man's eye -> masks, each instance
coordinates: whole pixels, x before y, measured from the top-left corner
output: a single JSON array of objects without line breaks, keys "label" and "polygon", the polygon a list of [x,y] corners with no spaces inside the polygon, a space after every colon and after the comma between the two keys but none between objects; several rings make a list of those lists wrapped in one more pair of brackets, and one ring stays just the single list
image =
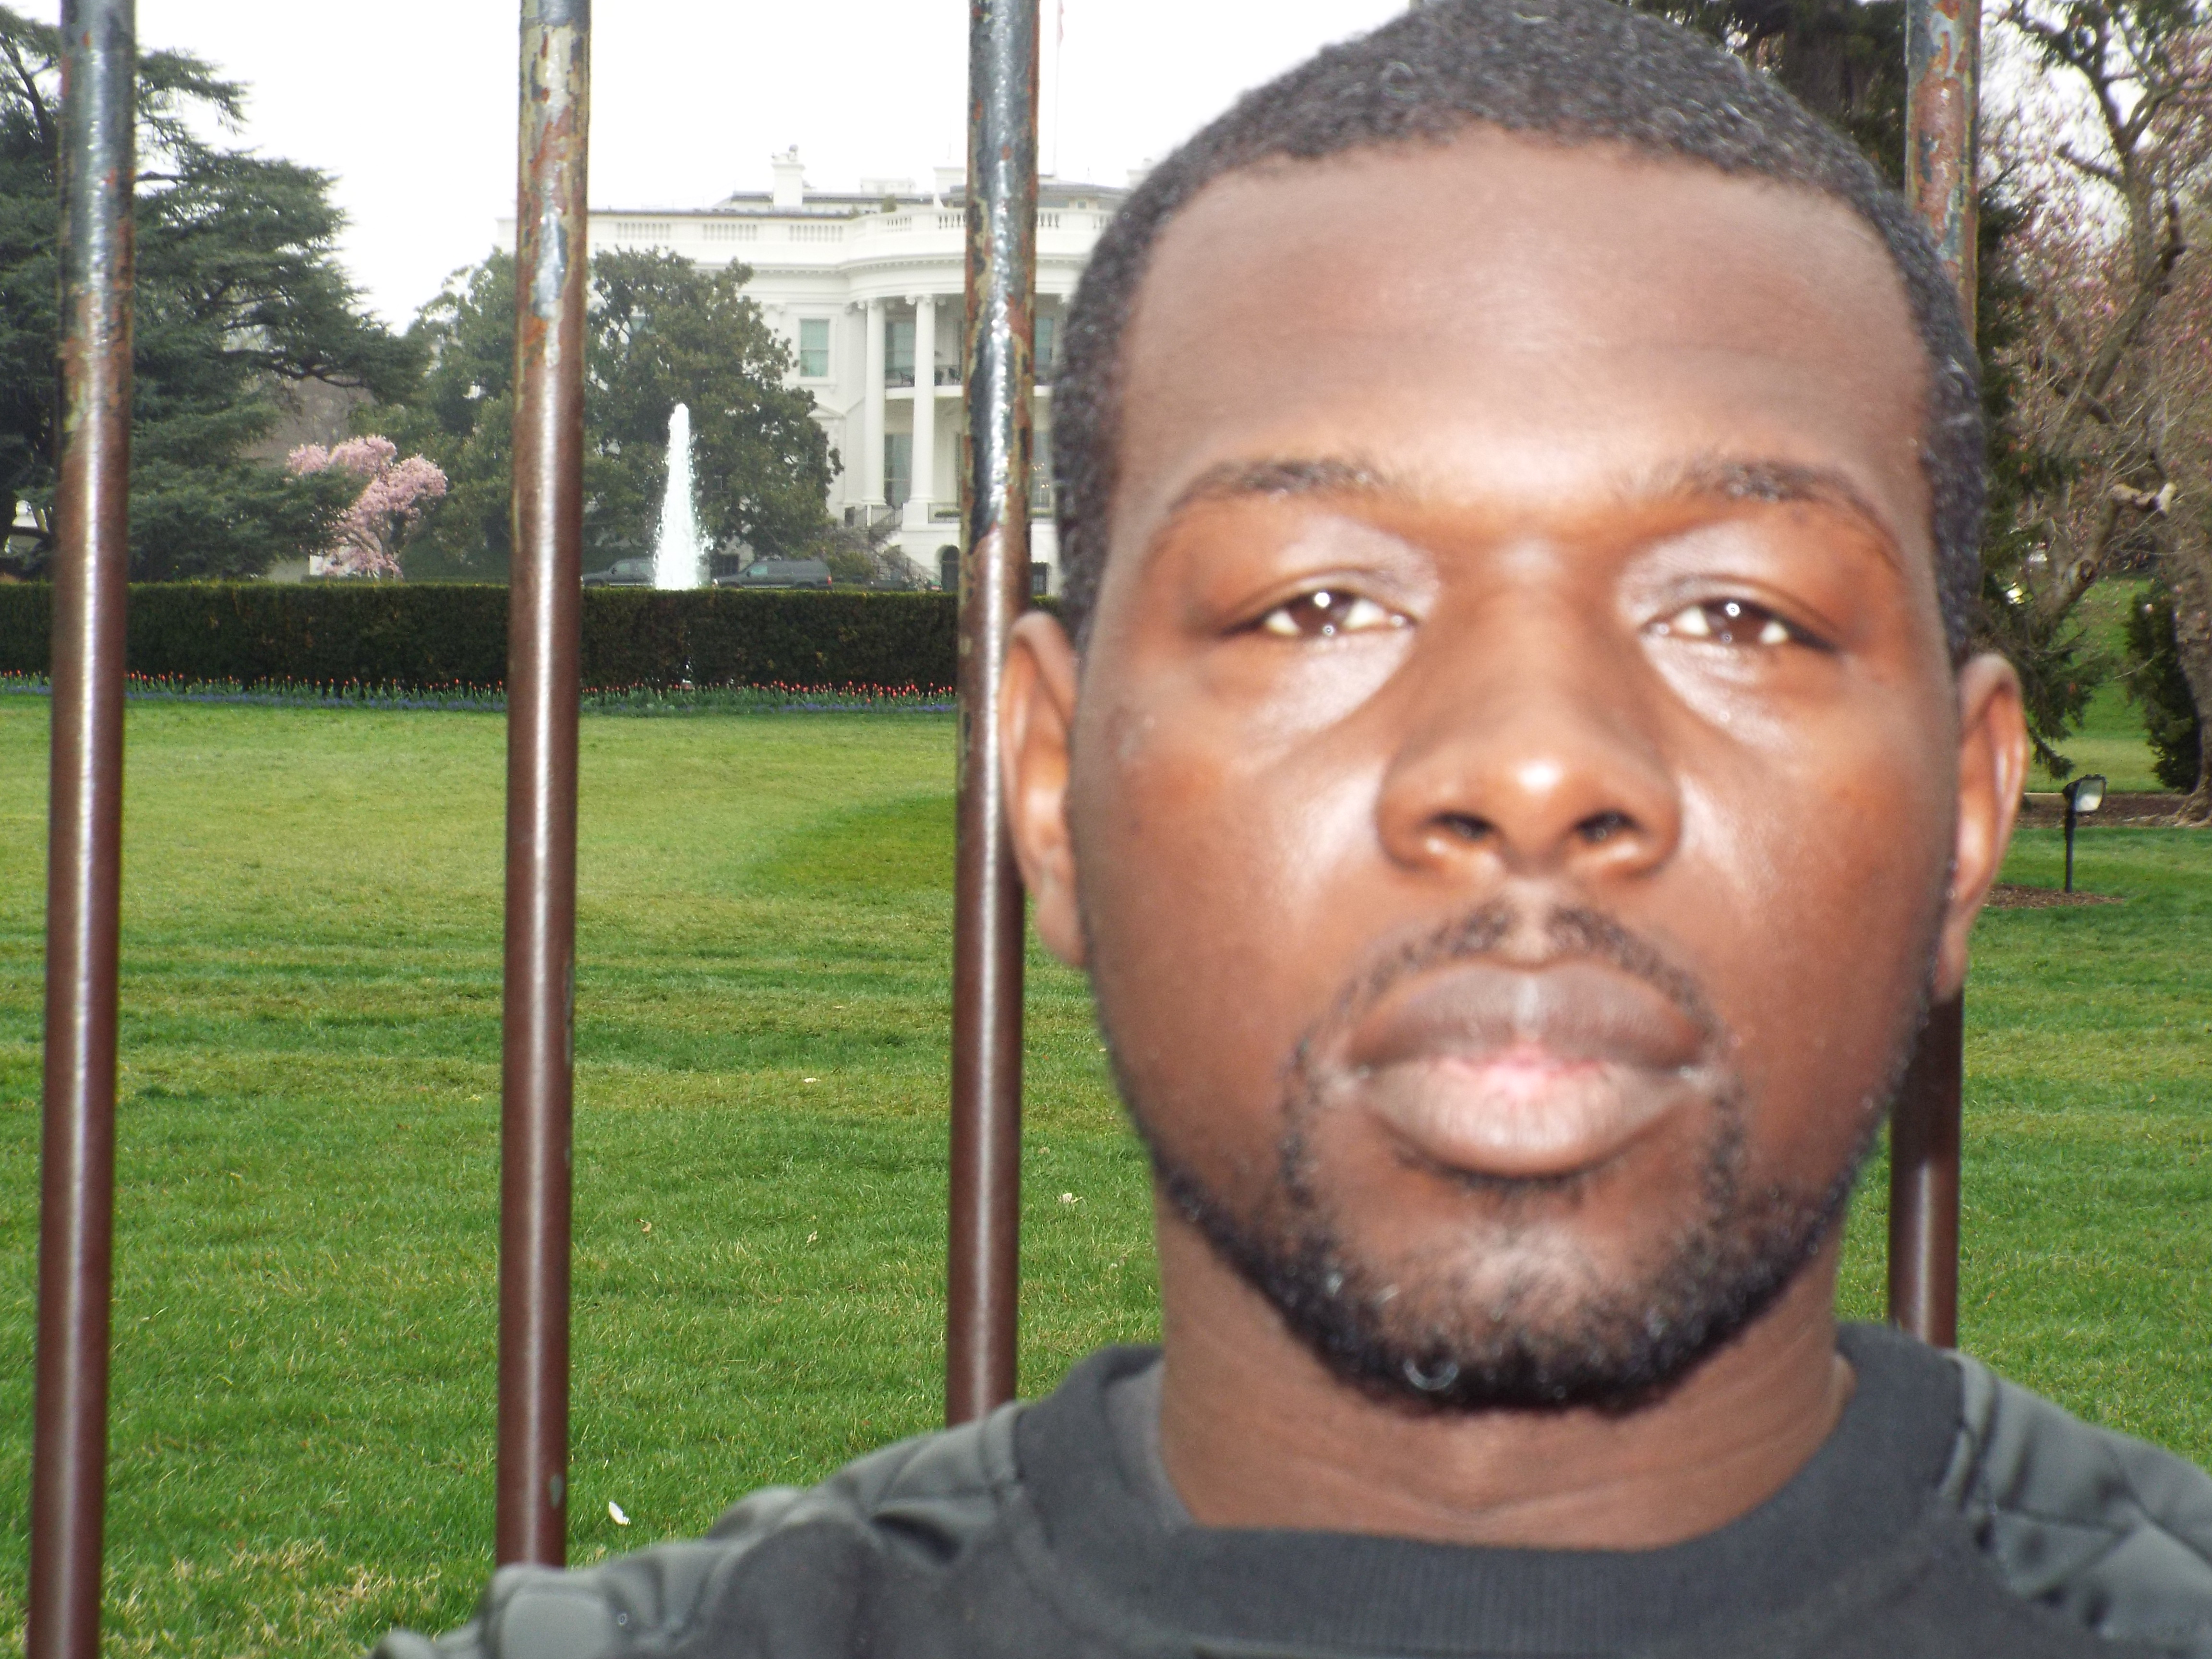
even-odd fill
[{"label": "man's eye", "polygon": [[1405,627],[1407,617],[1364,597],[1325,589],[1301,595],[1268,612],[1260,622],[1261,629],[1280,637],[1297,639],[1326,638],[1346,633]]},{"label": "man's eye", "polygon": [[1722,599],[1694,602],[1653,625],[1658,634],[1723,645],[1778,646],[1802,640],[1800,635],[1771,612],[1748,601]]}]

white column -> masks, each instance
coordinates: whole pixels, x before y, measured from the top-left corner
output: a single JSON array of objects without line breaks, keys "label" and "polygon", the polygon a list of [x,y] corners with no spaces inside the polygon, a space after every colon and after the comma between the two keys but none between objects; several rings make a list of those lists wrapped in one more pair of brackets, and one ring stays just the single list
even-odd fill
[{"label": "white column", "polygon": [[885,501],[884,456],[885,355],[884,347],[885,321],[882,300],[869,300],[865,306],[866,348],[862,454],[860,459],[860,496],[864,503],[879,506]]},{"label": "white column", "polygon": [[928,529],[935,483],[935,333],[936,297],[929,294],[915,297],[914,435],[912,441],[912,483],[906,520],[908,526]]}]

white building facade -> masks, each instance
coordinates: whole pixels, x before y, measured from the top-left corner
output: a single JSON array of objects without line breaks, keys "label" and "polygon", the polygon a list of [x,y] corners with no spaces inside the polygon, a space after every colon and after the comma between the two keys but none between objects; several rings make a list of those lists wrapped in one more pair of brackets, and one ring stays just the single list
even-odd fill
[{"label": "white building facade", "polygon": [[[959,471],[965,420],[961,377],[965,275],[964,168],[940,168],[927,193],[908,179],[863,179],[859,191],[819,192],[806,185],[797,151],[774,158],[772,191],[736,194],[706,209],[687,211],[592,210],[589,243],[595,249],[665,249],[709,268],[742,261],[755,273],[746,290],[793,349],[796,384],[813,395],[814,413],[842,463],[827,502],[833,516],[850,524],[896,522],[893,538],[918,575],[935,582],[962,538]],[[1044,179],[1039,190],[1036,286],[1038,386],[1033,412],[1036,460],[1032,489],[1032,562],[1050,592],[1060,589],[1057,536],[1050,509],[1051,378],[1065,307],[1091,250],[1125,190]],[[500,223],[501,246],[513,248],[513,220]]]}]

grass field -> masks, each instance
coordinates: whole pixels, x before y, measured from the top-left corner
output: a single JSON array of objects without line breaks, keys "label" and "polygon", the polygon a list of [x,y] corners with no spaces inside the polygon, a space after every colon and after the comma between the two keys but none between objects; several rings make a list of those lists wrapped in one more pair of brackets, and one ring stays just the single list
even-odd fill
[{"label": "grass field", "polygon": [[[436,1628],[464,1617],[489,1565],[501,724],[491,716],[137,704],[131,708],[109,1615],[114,1654],[349,1655],[394,1620]],[[862,1449],[932,1425],[939,1413],[951,724],[939,716],[593,719],[585,724],[572,1528],[575,1559],[699,1529],[733,1496],[763,1481],[811,1480]],[[2124,905],[1995,914],[1983,922],[1971,1001],[1966,1344],[2078,1410],[2212,1461],[2212,1170],[2202,1166],[2212,1124],[2212,839],[2185,832],[2090,829],[2081,847],[2081,880]],[[1040,1392],[1089,1346],[1148,1334],[1154,1304],[1142,1164],[1119,1127],[1079,981],[1032,957],[1023,1389]],[[0,1650],[21,1650],[33,1255],[45,704],[0,696]],[[1853,1222],[1847,1301],[1862,1316],[1879,1309],[1880,1171]],[[2057,837],[2039,833],[2015,850],[2012,879],[2054,881]]]}]

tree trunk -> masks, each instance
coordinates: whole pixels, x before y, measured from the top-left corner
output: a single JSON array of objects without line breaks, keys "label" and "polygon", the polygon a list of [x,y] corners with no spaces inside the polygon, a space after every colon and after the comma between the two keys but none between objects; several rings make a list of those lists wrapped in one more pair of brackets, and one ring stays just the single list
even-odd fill
[{"label": "tree trunk", "polygon": [[2212,709],[2212,546],[2208,546],[2203,525],[2185,521],[2177,529],[2162,563],[2166,581],[2173,595],[2177,655],[2199,716],[2200,756],[2197,777],[2178,816],[2182,823],[2212,824],[2212,720],[2206,717]]}]

